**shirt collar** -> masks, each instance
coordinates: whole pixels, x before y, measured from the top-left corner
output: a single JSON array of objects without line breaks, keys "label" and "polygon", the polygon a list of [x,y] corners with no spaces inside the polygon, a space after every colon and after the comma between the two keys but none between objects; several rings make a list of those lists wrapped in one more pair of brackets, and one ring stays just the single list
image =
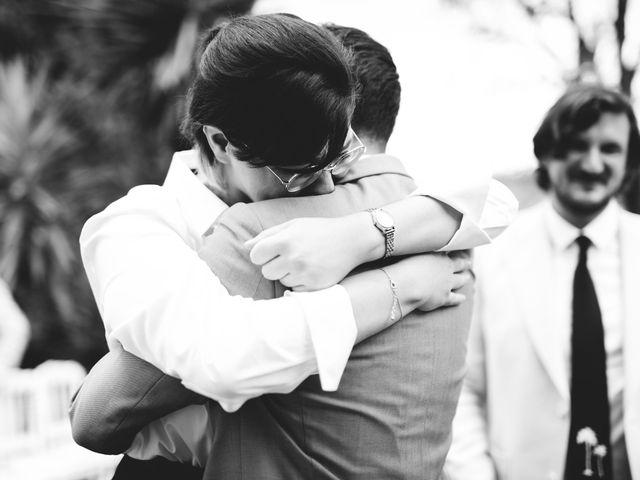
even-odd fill
[{"label": "shirt collar", "polygon": [[192,171],[199,167],[198,150],[186,150],[174,153],[167,175],[164,182],[163,186],[172,192],[179,204],[182,214],[190,228],[194,229],[198,235],[203,236],[210,228],[219,215],[227,208],[226,204],[202,183]]},{"label": "shirt collar", "polygon": [[546,223],[552,246],[557,250],[564,250],[570,246],[580,234],[587,236],[596,248],[601,249],[606,247],[616,240],[619,222],[620,207],[616,201],[612,200],[599,215],[581,230],[572,225],[559,215],[552,206],[551,202],[547,202]]},{"label": "shirt collar", "polygon": [[356,181],[369,176],[391,173],[397,174],[405,176],[409,176],[400,160],[390,155],[381,153],[377,154],[365,155],[357,162],[341,177],[334,177],[336,184]]}]

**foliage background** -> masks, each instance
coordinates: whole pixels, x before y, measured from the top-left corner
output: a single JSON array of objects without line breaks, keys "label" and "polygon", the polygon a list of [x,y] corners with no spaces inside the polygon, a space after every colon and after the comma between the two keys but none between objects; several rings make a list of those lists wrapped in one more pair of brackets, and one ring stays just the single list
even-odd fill
[{"label": "foliage background", "polygon": [[[30,367],[50,358],[73,358],[90,367],[106,349],[102,326],[80,261],[77,238],[86,219],[139,183],[161,183],[173,151],[184,146],[177,130],[182,115],[184,93],[190,79],[194,49],[201,31],[226,17],[251,11],[255,0],[0,0],[0,276],[8,281],[19,303],[32,322],[32,339],[22,366]],[[524,107],[525,88],[546,87],[544,99],[538,97],[540,114],[569,82],[601,80],[638,98],[640,78],[636,73],[640,56],[640,0],[395,0],[260,0],[256,11],[290,11],[312,21],[333,21],[365,29],[389,47],[398,64],[403,82],[403,104],[392,144],[417,178],[443,163],[443,154],[466,161],[450,168],[473,172],[473,163],[494,157],[521,164],[533,132],[523,130],[506,136],[504,127],[518,119],[534,129],[539,119]],[[524,206],[534,202],[541,195],[533,185],[530,168],[498,175],[514,189]],[[637,184],[628,197],[629,209],[640,210]],[[501,107],[496,100],[498,94],[482,89],[481,79],[493,84],[503,100]],[[407,66],[421,66],[410,74]],[[415,101],[417,92],[427,95]]]},{"label": "foliage background", "polygon": [[[389,48],[398,67],[402,85],[402,100],[399,117],[388,150],[402,159],[411,174],[424,186],[436,178],[437,184],[454,188],[478,175],[492,173],[514,189],[524,207],[542,198],[534,183],[532,173],[537,164],[530,141],[546,111],[569,83],[576,81],[599,81],[632,94],[639,109],[640,75],[636,74],[640,53],[640,0],[394,0],[259,0],[253,12],[265,13],[287,10],[313,22],[331,22],[360,27]],[[628,204],[638,210],[640,198]]]},{"label": "foliage background", "polygon": [[201,31],[228,15],[244,13],[250,10],[253,0],[1,0],[0,5],[0,219],[0,274],[10,285],[17,300],[32,322],[32,338],[22,365],[29,368],[51,358],[74,358],[89,368],[106,350],[103,329],[81,264],[77,240],[84,221],[138,183],[161,183],[173,151],[185,147],[178,133],[185,89],[190,77],[194,47]]}]

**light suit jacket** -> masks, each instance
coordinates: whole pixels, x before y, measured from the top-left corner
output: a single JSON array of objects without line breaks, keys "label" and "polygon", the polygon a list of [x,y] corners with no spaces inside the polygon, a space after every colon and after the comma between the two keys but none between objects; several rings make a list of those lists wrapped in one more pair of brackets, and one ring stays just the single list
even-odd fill
[{"label": "light suit jacket", "polygon": [[[491,246],[477,253],[476,268],[478,275],[475,316],[471,328],[468,363],[469,367],[454,424],[454,442],[447,461],[446,471],[452,480],[559,480],[563,477],[570,418],[570,385],[558,328],[546,310],[551,298],[550,245],[543,217],[544,204],[523,212],[506,233]],[[640,478],[640,216],[622,211],[620,227],[620,244],[624,309],[624,363],[625,367],[624,424],[627,451],[633,478]]]}]

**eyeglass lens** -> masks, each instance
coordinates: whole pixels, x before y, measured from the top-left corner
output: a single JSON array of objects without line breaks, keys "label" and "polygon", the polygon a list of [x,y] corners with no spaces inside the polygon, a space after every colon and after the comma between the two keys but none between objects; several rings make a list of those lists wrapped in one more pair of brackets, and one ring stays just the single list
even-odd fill
[{"label": "eyeglass lens", "polygon": [[293,174],[289,180],[285,181],[272,170],[271,170],[279,179],[283,184],[288,192],[293,193],[298,192],[316,181],[321,174],[326,171],[330,172],[334,175],[341,176],[362,156],[366,149],[351,127],[345,140],[345,151],[336,159],[320,170],[306,174]]}]

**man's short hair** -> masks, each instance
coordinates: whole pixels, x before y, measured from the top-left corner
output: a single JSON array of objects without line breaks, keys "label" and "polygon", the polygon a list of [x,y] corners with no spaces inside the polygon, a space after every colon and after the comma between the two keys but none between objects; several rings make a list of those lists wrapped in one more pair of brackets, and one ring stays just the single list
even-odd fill
[{"label": "man's short hair", "polygon": [[543,160],[564,158],[572,141],[576,136],[590,128],[598,122],[603,114],[608,113],[626,115],[629,121],[630,127],[627,161],[627,180],[637,170],[640,164],[640,134],[636,117],[630,102],[626,96],[614,90],[598,85],[577,85],[569,88],[556,102],[548,112],[533,139],[534,152],[539,162],[539,166],[536,172],[536,179],[539,186],[545,191],[551,187],[548,173],[544,165]]},{"label": "man's short hair", "polygon": [[181,131],[214,163],[213,153],[202,130],[203,125],[211,125],[220,129],[234,148],[237,158],[257,166],[273,165],[283,167],[304,165],[310,170],[320,169],[341,153],[355,103],[355,86],[346,49],[325,29],[289,14],[271,14],[236,18],[211,29],[203,39],[200,59],[195,78],[187,98],[187,110]]},{"label": "man's short hair", "polygon": [[352,70],[356,78],[358,95],[352,121],[352,127],[359,135],[388,142],[394,128],[400,104],[401,90],[398,73],[394,62],[387,48],[373,39],[365,32],[356,28],[325,23],[324,27],[332,33],[351,53],[352,63]]}]

